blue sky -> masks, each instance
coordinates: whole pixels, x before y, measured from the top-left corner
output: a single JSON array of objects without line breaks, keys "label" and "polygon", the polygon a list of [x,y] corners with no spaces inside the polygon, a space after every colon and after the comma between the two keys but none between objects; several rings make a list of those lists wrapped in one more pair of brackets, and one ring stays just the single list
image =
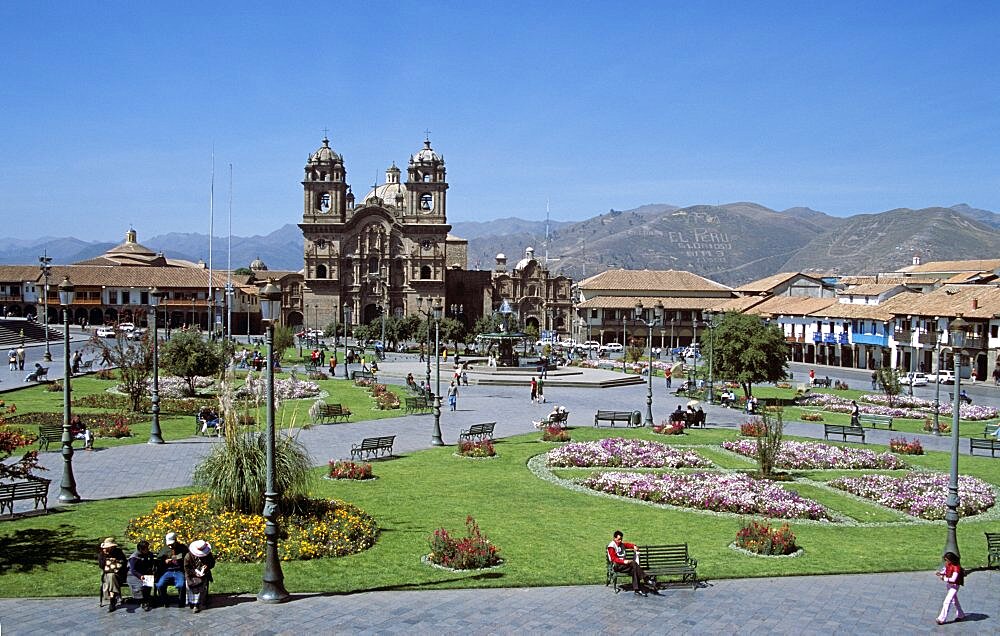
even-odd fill
[{"label": "blue sky", "polygon": [[543,217],[547,199],[554,219],[572,220],[649,203],[685,205],[753,201],[778,210],[800,205],[839,215],[960,203],[1000,211],[1000,2],[700,2],[602,3],[590,2],[473,2],[258,3],[12,2],[0,4],[0,211],[7,236],[27,238],[48,235],[117,241],[132,224],[143,238],[172,231],[207,231],[213,146],[215,155],[216,234],[225,234],[230,162],[234,173],[233,222],[235,235],[263,234],[301,218],[301,169],[328,127],[332,146],[344,156],[349,181],[360,196],[393,160],[401,167],[421,145],[425,128],[448,164],[450,221]]}]

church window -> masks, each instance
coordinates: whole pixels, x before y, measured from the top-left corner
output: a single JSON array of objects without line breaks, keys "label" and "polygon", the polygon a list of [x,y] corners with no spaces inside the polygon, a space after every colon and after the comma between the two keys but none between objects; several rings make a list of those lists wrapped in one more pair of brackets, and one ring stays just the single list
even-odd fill
[{"label": "church window", "polygon": [[432,195],[428,193],[423,193],[420,198],[420,206],[421,210],[433,210],[433,199]]},{"label": "church window", "polygon": [[379,262],[377,258],[371,257],[368,261],[368,273],[373,274],[379,274]]},{"label": "church window", "polygon": [[331,202],[331,198],[329,193],[323,193],[320,198],[320,203],[319,207],[320,211],[324,213],[330,211]]},{"label": "church window", "polygon": [[431,279],[432,275],[432,268],[428,265],[423,265],[420,270],[420,279]]},{"label": "church window", "polygon": [[316,268],[316,278],[324,279],[327,278],[327,267],[323,264],[319,264]]},{"label": "church window", "polygon": [[536,286],[534,285],[529,285],[528,287],[528,291],[527,295],[530,296],[536,296]]}]

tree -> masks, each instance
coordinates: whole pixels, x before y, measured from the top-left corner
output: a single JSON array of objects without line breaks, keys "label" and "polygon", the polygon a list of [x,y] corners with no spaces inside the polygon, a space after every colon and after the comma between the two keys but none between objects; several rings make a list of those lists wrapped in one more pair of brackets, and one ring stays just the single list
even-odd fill
[{"label": "tree", "polygon": [[274,335],[273,348],[277,361],[281,361],[286,350],[294,346],[295,342],[295,336],[292,328],[284,325],[276,325],[274,331]]},{"label": "tree", "polygon": [[200,376],[213,376],[225,367],[226,358],[223,348],[217,343],[202,338],[200,334],[194,331],[175,332],[171,339],[164,343],[159,354],[160,364],[168,373],[183,378],[187,381],[190,393],[195,394],[194,378]]},{"label": "tree", "polygon": [[128,396],[132,412],[143,411],[143,403],[148,391],[148,383],[152,374],[152,332],[148,332],[138,341],[126,339],[124,332],[118,331],[117,337],[110,341],[95,334],[90,339],[87,348],[96,352],[108,366],[118,368],[121,390]]},{"label": "tree", "polygon": [[444,317],[440,321],[440,342],[452,342],[457,353],[458,350],[458,343],[465,341],[466,330],[463,323],[453,318]]},{"label": "tree", "polygon": [[901,384],[897,372],[892,367],[880,367],[877,372],[877,379],[878,385],[886,395],[890,407],[894,406],[896,396],[900,394],[901,390]]},{"label": "tree", "polygon": [[5,421],[5,415],[16,413],[16,408],[14,404],[4,405],[0,399],[0,479],[16,479],[30,477],[33,469],[37,468],[38,456],[38,450],[27,451],[18,461],[11,463],[4,463],[17,449],[32,445],[37,440],[37,436],[24,430],[9,426]]},{"label": "tree", "polygon": [[502,322],[501,321],[498,314],[492,314],[488,315],[484,315],[477,319],[472,329],[472,334],[476,336],[488,333],[496,333],[500,332]]},{"label": "tree", "polygon": [[706,358],[710,359],[714,376],[737,382],[741,385],[745,396],[749,398],[752,394],[752,384],[762,382],[776,382],[786,378],[787,347],[781,330],[777,326],[765,324],[759,316],[734,312],[727,312],[715,321],[714,333],[708,330],[700,334],[701,350]]}]

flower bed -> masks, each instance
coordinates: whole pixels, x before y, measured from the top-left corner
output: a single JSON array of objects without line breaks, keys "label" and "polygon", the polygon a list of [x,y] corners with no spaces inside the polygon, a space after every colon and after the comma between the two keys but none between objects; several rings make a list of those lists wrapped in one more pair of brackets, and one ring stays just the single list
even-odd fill
[{"label": "flower bed", "polygon": [[744,473],[688,473],[684,474],[604,472],[594,474],[582,482],[583,486],[594,490],[652,502],[729,513],[761,515],[780,518],[830,519],[823,505],[786,490],[774,482],[754,479]]},{"label": "flower bed", "polygon": [[678,421],[668,421],[664,420],[659,425],[655,425],[651,428],[654,433],[666,435],[675,435],[684,434],[685,426],[684,422]]},{"label": "flower bed", "polygon": [[[932,520],[944,519],[948,492],[949,475],[941,473],[915,472],[901,477],[875,474],[841,478],[829,482],[830,486],[843,490],[885,506],[902,511],[912,516]],[[965,517],[982,513],[995,505],[995,493],[991,485],[977,478],[969,476],[959,476],[959,515]]]},{"label": "flower bed", "polygon": [[[890,407],[888,397],[883,394],[865,394],[858,398],[860,412],[866,414],[876,414],[908,419],[921,419],[934,412],[934,401],[905,395],[893,396],[893,406]],[[853,407],[849,399],[830,394],[818,393],[811,393],[797,399],[800,406],[818,406],[828,411],[842,413],[850,413]],[[992,407],[977,405],[961,405],[959,418],[970,421],[992,419],[998,417],[998,410]],[[940,415],[950,417],[952,413],[952,404],[946,401],[940,404]]]},{"label": "flower bed", "polygon": [[915,455],[924,455],[924,450],[921,443],[918,438],[911,441],[904,438],[894,438],[890,440],[889,447],[890,451],[898,454]]},{"label": "flower bed", "polygon": [[800,420],[814,422],[824,421],[822,414],[809,412],[805,412],[800,415]]},{"label": "flower bed", "polygon": [[796,538],[786,522],[776,529],[766,522],[750,521],[749,524],[745,522],[737,533],[735,545],[740,548],[754,554],[776,556],[793,554],[798,548],[796,544]]},{"label": "flower bed", "polygon": [[[175,531],[183,543],[198,538],[209,541],[218,560],[234,562],[258,562],[264,559],[264,518],[259,515],[250,515],[216,510],[210,507],[207,493],[165,500],[156,504],[151,514],[130,520],[124,536],[131,542],[147,539],[155,551],[162,543],[165,533]],[[280,527],[287,537],[278,542],[280,560],[297,560],[345,555],[360,552],[374,545],[378,530],[374,518],[355,506],[338,500],[308,500],[302,504],[302,512],[280,515]]]},{"label": "flower bed", "polygon": [[329,468],[327,477],[331,479],[365,480],[373,478],[372,465],[369,463],[358,463],[347,460],[331,460],[327,463]]},{"label": "flower bed", "polygon": [[481,569],[496,566],[502,562],[498,548],[481,532],[479,527],[473,516],[467,516],[466,523],[468,535],[462,538],[455,538],[444,528],[437,529],[429,539],[431,553],[426,558],[432,563],[449,569],[460,570]]},{"label": "flower bed", "polygon": [[661,443],[639,439],[607,438],[599,441],[571,443],[549,451],[546,456],[547,464],[553,467],[594,467],[598,466],[659,468],[704,467],[712,466],[709,462],[693,451],[680,451]]},{"label": "flower bed", "polygon": [[[841,447],[812,442],[801,442],[783,441],[776,460],[776,467],[788,469],[898,469],[905,468],[906,464],[890,452],[876,453],[872,450],[849,447]],[[756,457],[756,440],[738,440],[721,443],[723,448],[751,458]]]},{"label": "flower bed", "polygon": [[568,442],[571,438],[569,431],[558,425],[549,425],[543,430],[542,437],[542,441],[551,442]]},{"label": "flower bed", "polygon": [[495,457],[496,453],[494,446],[493,441],[488,439],[479,441],[464,441],[459,444],[458,455],[465,457],[480,458]]},{"label": "flower bed", "polygon": [[760,418],[756,417],[740,424],[740,435],[748,437],[759,437],[763,436],[765,431],[764,423]]}]

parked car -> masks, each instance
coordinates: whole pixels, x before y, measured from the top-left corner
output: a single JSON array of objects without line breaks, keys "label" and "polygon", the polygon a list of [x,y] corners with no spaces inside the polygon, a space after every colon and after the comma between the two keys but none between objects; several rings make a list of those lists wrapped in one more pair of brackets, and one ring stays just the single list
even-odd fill
[{"label": "parked car", "polygon": [[135,330],[135,325],[130,322],[123,322],[118,324],[118,330],[128,333]]},{"label": "parked car", "polygon": [[900,378],[900,384],[907,386],[926,386],[928,383],[928,378],[925,373],[917,372],[908,372]]},{"label": "parked car", "polygon": [[624,347],[620,343],[612,342],[613,343],[608,343],[600,347],[600,351],[611,352],[622,352]]},{"label": "parked car", "polygon": [[126,333],[126,338],[132,340],[141,340],[148,330],[145,328],[137,328],[130,331]]},{"label": "parked car", "polygon": [[103,326],[96,329],[96,336],[104,338],[113,338],[117,336],[116,330],[112,327]]},{"label": "parked car", "polygon": [[936,373],[927,374],[927,379],[929,383],[937,383],[938,381],[942,384],[954,384],[955,377],[953,370],[940,370]]},{"label": "parked car", "polygon": [[601,346],[599,342],[595,341],[585,341],[582,346],[589,349],[594,350],[599,350]]}]

